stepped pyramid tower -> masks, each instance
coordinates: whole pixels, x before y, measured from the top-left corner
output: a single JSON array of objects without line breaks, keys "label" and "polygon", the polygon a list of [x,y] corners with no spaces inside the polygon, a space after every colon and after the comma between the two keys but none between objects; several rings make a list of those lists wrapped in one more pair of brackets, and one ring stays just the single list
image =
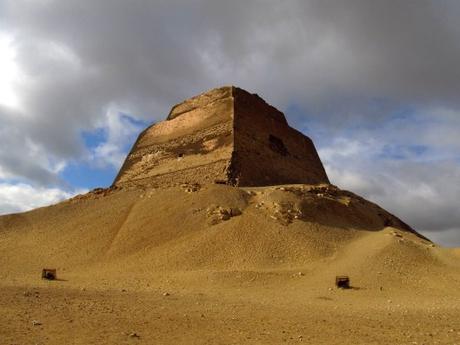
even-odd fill
[{"label": "stepped pyramid tower", "polygon": [[174,106],[166,120],[150,126],[140,134],[114,182],[114,186],[134,185],[139,186],[169,186],[181,183],[219,183],[237,186],[260,186],[286,184],[312,184],[329,183],[326,173],[311,139],[289,126],[283,113],[268,104],[259,96],[233,86],[225,86],[200,94]]}]

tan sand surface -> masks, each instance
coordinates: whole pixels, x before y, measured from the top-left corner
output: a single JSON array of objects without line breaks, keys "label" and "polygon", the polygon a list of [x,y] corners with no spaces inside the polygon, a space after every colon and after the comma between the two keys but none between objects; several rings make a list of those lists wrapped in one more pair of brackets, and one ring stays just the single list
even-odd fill
[{"label": "tan sand surface", "polygon": [[[460,344],[460,259],[458,250],[442,248],[419,236],[403,223],[377,206],[351,193],[329,186],[296,185],[271,187],[239,188],[220,185],[184,185],[165,189],[120,189],[98,190],[55,205],[24,213],[0,217],[0,344],[284,344]],[[335,275],[350,275],[352,289],[342,290],[334,288]],[[58,280],[47,281],[40,278],[42,268],[57,268]]]}]

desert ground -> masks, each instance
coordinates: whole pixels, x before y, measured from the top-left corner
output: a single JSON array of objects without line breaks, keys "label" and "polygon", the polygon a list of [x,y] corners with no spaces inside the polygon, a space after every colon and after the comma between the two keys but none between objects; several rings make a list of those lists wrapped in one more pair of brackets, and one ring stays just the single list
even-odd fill
[{"label": "desert ground", "polygon": [[[24,213],[0,217],[0,345],[101,344],[450,344],[460,344],[460,253],[458,249],[443,248],[420,236],[403,223],[377,206],[351,193],[329,186],[294,185],[251,188],[210,185],[185,185],[168,188],[116,188],[94,191],[58,204]],[[349,275],[351,282],[351,289],[336,289],[335,275]],[[51,281],[41,279],[42,268],[57,268],[58,279]]]}]

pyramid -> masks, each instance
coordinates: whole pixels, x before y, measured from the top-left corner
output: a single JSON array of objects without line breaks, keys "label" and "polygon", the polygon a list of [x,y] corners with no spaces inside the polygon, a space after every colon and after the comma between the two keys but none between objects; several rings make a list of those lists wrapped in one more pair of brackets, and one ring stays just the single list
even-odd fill
[{"label": "pyramid", "polygon": [[238,186],[260,186],[286,184],[314,184],[329,183],[327,175],[311,139],[289,126],[283,113],[267,103],[257,95],[233,86],[226,86],[211,90],[186,100],[174,106],[166,119],[149,127],[140,134],[114,182],[113,186],[169,186],[181,183],[217,183]]}]

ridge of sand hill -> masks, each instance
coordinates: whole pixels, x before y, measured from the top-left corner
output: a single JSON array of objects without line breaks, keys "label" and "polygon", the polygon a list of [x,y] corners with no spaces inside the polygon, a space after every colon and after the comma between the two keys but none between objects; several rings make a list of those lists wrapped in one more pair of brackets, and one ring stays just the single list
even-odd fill
[{"label": "ridge of sand hill", "polygon": [[241,188],[222,185],[185,185],[169,188],[122,189],[118,188],[99,189],[58,204],[24,213],[0,217],[0,276],[5,281],[24,278],[24,283],[36,276],[36,272],[46,265],[73,272],[125,267],[131,263],[142,271],[144,264],[156,272],[177,272],[203,270],[226,271],[286,270],[328,262],[348,251],[345,260],[335,263],[340,266],[351,260],[362,261],[360,271],[374,271],[378,265],[382,271],[391,267],[414,267],[413,274],[425,264],[440,265],[439,249],[404,223],[378,206],[348,191],[343,191],[332,185],[292,185],[268,187]]},{"label": "ridge of sand hill", "polygon": [[[353,194],[330,185],[293,185],[247,188],[208,184],[204,185],[186,184],[169,188],[123,188],[99,189],[55,205],[23,213],[0,217],[0,334],[1,344],[130,344],[134,341],[140,344],[272,344],[305,342],[315,344],[395,344],[428,343],[453,344],[460,338],[460,291],[460,261],[453,251],[436,246],[380,207]],[[350,275],[353,289],[342,291],[334,288],[334,277],[339,274]],[[59,280],[47,282],[39,278],[42,267],[57,267]]]},{"label": "ridge of sand hill", "polygon": [[[180,187],[153,189],[114,189],[100,190],[73,198],[60,204],[23,213],[0,217],[3,252],[12,254],[3,256],[3,260],[17,260],[15,264],[30,267],[29,261],[35,262],[34,273],[42,265],[48,266],[83,265],[127,259],[132,256],[149,258],[157,270],[214,269],[260,269],[305,264],[313,260],[330,256],[342,245],[362,237],[365,233],[380,230],[393,233],[394,238],[402,242],[405,236],[430,249],[431,243],[400,220],[379,207],[353,194],[330,185],[292,185],[269,187],[241,188],[213,184],[201,186],[184,184]],[[22,252],[14,254],[19,246]],[[12,263],[5,262],[4,268]]]}]

